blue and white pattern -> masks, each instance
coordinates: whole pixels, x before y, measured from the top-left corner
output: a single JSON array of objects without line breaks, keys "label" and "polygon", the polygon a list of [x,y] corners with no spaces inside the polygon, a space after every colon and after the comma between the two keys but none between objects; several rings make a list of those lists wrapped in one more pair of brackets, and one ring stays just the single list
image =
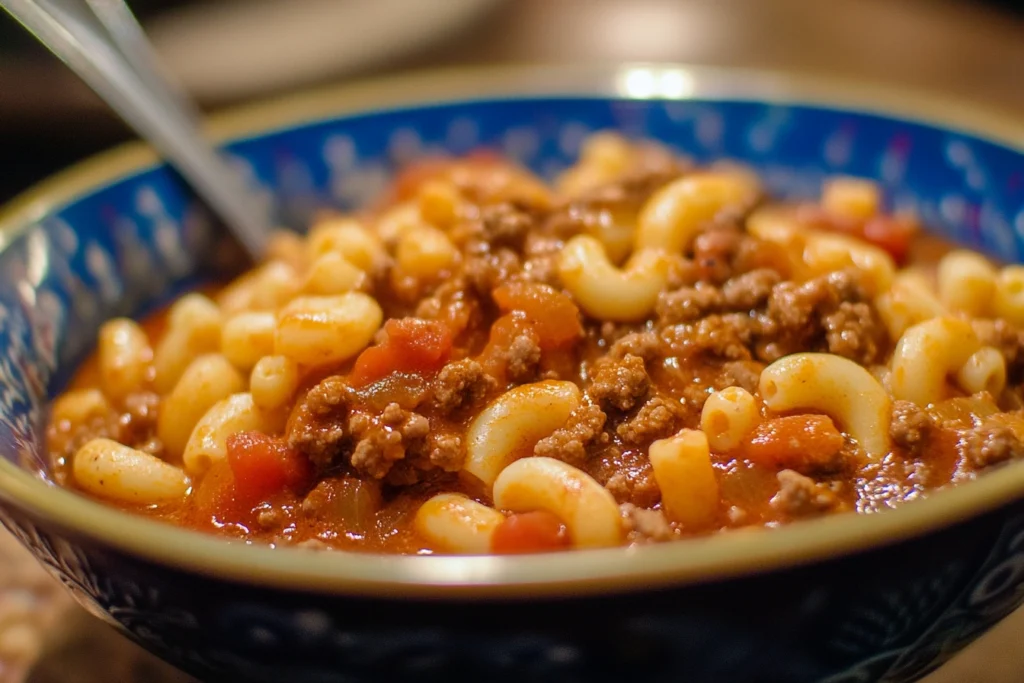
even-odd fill
[{"label": "blue and white pattern", "polygon": [[[804,653],[796,640],[789,669],[776,669],[760,656],[769,634],[751,632],[726,614],[690,613],[687,594],[699,603],[700,587],[668,594],[677,612],[652,603],[622,618],[616,647],[574,632],[528,628],[491,633],[487,624],[470,633],[445,625],[408,627],[352,617],[347,601],[281,591],[254,591],[143,564],[0,504],[0,519],[89,608],[152,649],[191,670],[268,680],[353,682],[397,676],[444,680],[452,665],[478,678],[577,681],[610,680],[616,666],[645,671],[645,681],[724,680],[747,671],[774,671],[787,679],[901,683],[919,678],[1024,601],[1024,515],[993,514],[977,529],[945,531],[950,539],[989,533],[993,543],[949,558],[910,580],[881,589],[873,578],[857,601],[828,602],[844,591],[842,571],[820,572],[822,585],[776,588],[793,593],[793,614],[816,616],[829,640]],[[397,166],[422,155],[491,147],[550,177],[570,164],[587,134],[610,127],[659,139],[701,162],[726,157],[747,161],[763,173],[772,191],[799,198],[816,194],[826,176],[839,173],[878,179],[894,208],[915,211],[941,234],[1014,261],[1024,255],[1024,155],[983,139],[918,123],[821,107],[726,101],[643,101],[596,98],[550,98],[444,104],[307,123],[233,142],[226,147],[237,170],[284,224],[301,226],[322,206],[354,208],[380,192]],[[161,165],[112,182],[27,225],[0,255],[0,456],[43,473],[46,468],[39,437],[45,403],[89,350],[100,321],[114,315],[143,312],[202,278],[214,236],[210,218],[176,175]],[[585,602],[564,605],[571,626],[573,610]]]}]

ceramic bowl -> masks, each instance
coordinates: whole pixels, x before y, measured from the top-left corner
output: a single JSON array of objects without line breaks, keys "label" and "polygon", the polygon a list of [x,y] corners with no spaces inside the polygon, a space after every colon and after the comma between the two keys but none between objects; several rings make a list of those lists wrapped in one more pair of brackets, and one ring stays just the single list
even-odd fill
[{"label": "ceramic bowl", "polygon": [[[0,225],[0,519],[89,610],[162,657],[205,680],[325,683],[400,681],[663,682],[914,681],[936,667],[1024,601],[1024,463],[1005,467],[976,481],[882,513],[834,517],[657,546],[528,557],[391,557],[246,546],[129,516],[46,483],[42,441],[45,404],[89,351],[99,324],[110,316],[141,313],[208,275],[214,224],[183,182],[142,147],[128,147],[83,164],[48,182],[11,206]],[[548,177],[569,164],[587,132],[610,127],[663,140],[699,159],[735,157],[757,166],[773,190],[788,196],[812,196],[828,174],[845,173],[876,178],[898,208],[913,209],[940,234],[1015,261],[1024,253],[1024,126],[969,106],[852,84],[767,73],[637,65],[608,68],[527,68],[435,74],[296,97],[220,118],[211,127],[237,165],[285,222],[300,224],[322,205],[352,206],[378,193],[397,164],[433,151],[464,152],[481,144],[494,146]]]}]

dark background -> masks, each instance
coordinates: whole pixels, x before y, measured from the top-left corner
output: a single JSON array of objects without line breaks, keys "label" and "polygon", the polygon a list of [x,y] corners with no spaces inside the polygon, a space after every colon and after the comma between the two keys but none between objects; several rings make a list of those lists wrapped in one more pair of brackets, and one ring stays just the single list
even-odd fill
[{"label": "dark background", "polygon": [[[131,4],[175,67],[194,48],[196,55],[210,52],[209,62],[183,65],[205,109],[217,109],[242,100],[264,97],[321,83],[428,66],[505,62],[661,60],[797,68],[898,81],[1024,111],[1024,0],[485,0],[458,25],[413,47],[407,39],[378,37],[375,59],[358,64],[326,57],[317,69],[299,69],[287,85],[244,73],[244,65],[237,68],[237,80],[223,64],[236,46],[211,44],[210,34],[199,31],[206,12],[259,23],[252,8],[275,0],[132,0]],[[57,169],[130,137],[129,133],[90,92],[6,15],[0,13],[0,202]],[[294,30],[269,38],[254,25],[261,48],[284,64],[306,41],[351,41],[361,28],[341,19],[336,33],[311,37],[312,31]],[[326,5],[316,0],[276,0],[293,14],[309,13],[307,21],[318,22]],[[443,0],[397,0],[411,13],[422,12],[425,27]],[[333,7],[366,5],[384,0],[326,0]],[[233,86],[243,78],[249,79],[244,90]]]}]

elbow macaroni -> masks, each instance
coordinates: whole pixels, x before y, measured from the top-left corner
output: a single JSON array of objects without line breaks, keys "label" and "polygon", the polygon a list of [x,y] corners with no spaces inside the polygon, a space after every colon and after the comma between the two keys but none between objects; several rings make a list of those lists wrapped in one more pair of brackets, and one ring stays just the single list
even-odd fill
[{"label": "elbow macaroni", "polygon": [[295,362],[285,356],[265,356],[257,362],[252,371],[250,379],[250,390],[254,403],[262,410],[272,411],[285,407],[296,391],[299,383],[299,370]]},{"label": "elbow macaroni", "polygon": [[445,234],[436,228],[424,226],[405,232],[398,242],[396,253],[397,265],[404,274],[419,278],[435,278],[453,266],[459,260],[459,252]]},{"label": "elbow macaroni", "polygon": [[513,388],[497,398],[472,421],[467,432],[467,455],[463,469],[491,488],[500,472],[518,455],[525,455],[537,442],[565,424],[573,410],[580,405],[581,393],[574,383],[563,381],[543,381]]},{"label": "elbow macaroni", "polygon": [[638,221],[636,250],[659,249],[671,253],[679,253],[688,247],[702,227],[725,209],[732,208],[742,209],[752,204],[758,197],[760,189],[757,179],[751,174],[737,170],[724,171],[710,171],[686,175],[664,187],[653,195],[643,207]]},{"label": "elbow macaroni", "polygon": [[164,445],[169,457],[176,460],[181,458],[194,428],[206,412],[218,402],[245,389],[245,379],[239,372],[222,354],[208,354],[195,359],[188,367],[171,392],[163,401],[157,423],[157,436]]},{"label": "elbow macaroni", "polygon": [[462,198],[457,187],[449,181],[432,180],[424,183],[417,193],[417,200],[418,214],[426,224],[445,230],[449,229],[457,220],[461,211]]},{"label": "elbow macaroni", "polygon": [[327,253],[334,252],[338,253],[354,266],[366,272],[373,272],[386,258],[383,246],[376,237],[355,220],[344,218],[324,221],[318,224],[310,231],[308,239],[311,257],[315,258]]},{"label": "elbow macaroni", "polygon": [[963,312],[975,316],[983,316],[991,309],[993,300],[996,294],[996,282],[997,274],[995,269],[982,255],[966,250],[954,250],[945,255],[939,262],[937,272],[938,295],[944,306],[952,312]]},{"label": "elbow macaroni", "polygon": [[125,319],[117,319],[102,325],[99,334],[99,370],[101,382],[106,395],[116,400],[120,400],[143,388],[148,381],[153,355],[146,333],[133,321]]},{"label": "elbow macaroni", "polygon": [[607,489],[581,470],[553,458],[536,456],[522,459],[511,464],[502,471],[494,482],[495,507],[513,512],[548,511],[560,518],[567,528],[573,545],[580,548],[597,548],[617,545],[622,542],[623,532],[619,508],[613,496]]},{"label": "elbow macaroni", "polygon": [[702,431],[685,429],[675,436],[653,442],[649,450],[649,458],[662,498],[662,506],[668,518],[687,527],[698,527],[711,523],[718,514],[720,496],[718,483],[711,460],[708,440]]},{"label": "elbow macaroni", "polygon": [[496,528],[505,521],[506,517],[498,511],[458,494],[437,494],[421,505],[415,516],[413,524],[417,532],[437,548],[444,551],[462,554],[485,554],[491,551],[491,539]]},{"label": "elbow macaroni", "polygon": [[302,366],[323,366],[341,362],[354,356],[366,347],[382,324],[383,312],[375,299],[363,293],[352,292],[342,295],[330,297],[301,297],[294,300],[279,313],[274,338],[274,354],[286,356]]},{"label": "elbow macaroni", "polygon": [[642,320],[653,311],[659,294],[667,285],[670,263],[661,250],[645,250],[635,253],[624,268],[618,268],[610,261],[602,243],[593,237],[579,234],[567,242],[559,255],[558,270],[562,283],[572,294],[583,310],[593,317],[603,320],[624,322]]},{"label": "elbow macaroni", "polygon": [[947,314],[946,310],[936,297],[923,277],[913,274],[898,274],[889,290],[875,298],[875,306],[891,338],[897,340],[910,326]]},{"label": "elbow macaroni", "polygon": [[808,232],[803,251],[803,260],[806,271],[805,277],[814,277],[852,266],[864,274],[864,283],[870,294],[877,296],[890,288],[896,273],[896,266],[892,257],[883,249],[849,236],[834,233]]},{"label": "elbow macaroni", "polygon": [[267,431],[265,419],[254,403],[250,393],[237,393],[214,404],[201,418],[195,426],[186,444],[182,457],[185,471],[193,476],[204,474],[214,463],[222,461],[227,457],[226,443],[229,436],[240,432],[253,431]]},{"label": "elbow macaroni", "polygon": [[702,409],[700,426],[714,452],[728,452],[739,446],[750,432],[756,427],[761,418],[755,398],[743,388],[734,386],[712,393],[706,400]]},{"label": "elbow macaroni", "polygon": [[238,368],[243,371],[249,371],[260,358],[273,352],[276,321],[275,315],[268,311],[248,311],[232,316],[223,326],[220,345],[223,354]]},{"label": "elbow macaroni", "polygon": [[1018,327],[1024,327],[1024,266],[1018,265],[1012,265],[1002,268],[996,280],[995,293],[993,305],[995,315],[1008,321]]},{"label": "elbow macaroni", "polygon": [[910,401],[920,406],[927,406],[946,397],[947,377],[959,371],[972,355],[980,349],[981,345],[970,323],[954,317],[940,317],[910,327],[898,341],[891,363],[890,384],[894,398]]},{"label": "elbow macaroni", "polygon": [[1007,373],[1004,356],[995,348],[987,346],[981,348],[969,357],[962,367],[956,373],[957,382],[962,389],[970,394],[987,392],[998,399],[1006,385]]},{"label": "elbow macaroni", "polygon": [[112,408],[102,391],[95,389],[77,389],[69,392],[59,397],[54,403],[51,410],[51,420],[52,424],[71,426],[83,424],[96,417],[110,415]]},{"label": "elbow macaroni", "polygon": [[181,469],[165,462],[150,454],[129,447],[108,439],[98,438],[89,441],[74,454],[72,472],[76,484],[84,490],[101,497],[125,503],[145,505],[163,504],[183,500],[191,486],[189,479]]},{"label": "elbow macaroni", "polygon": [[185,296],[170,307],[168,314],[168,322],[170,330],[184,330],[194,346],[202,348],[215,348],[220,339],[223,316],[218,306],[210,299],[203,294],[193,293]]},{"label": "elbow macaroni", "polygon": [[336,295],[360,289],[364,286],[367,280],[367,274],[351,263],[341,254],[337,252],[327,252],[318,256],[313,262],[306,276],[303,291],[308,294],[317,295]]},{"label": "elbow macaroni", "polygon": [[837,355],[807,352],[786,356],[765,368],[760,378],[758,391],[766,406],[771,410],[778,412],[800,409],[817,410],[830,416],[873,458],[881,458],[889,452],[890,446],[888,431],[891,407],[891,400],[883,387],[868,370],[853,361]]},{"label": "elbow macaroni", "polygon": [[850,177],[839,177],[826,182],[823,188],[821,201],[822,207],[834,215],[851,220],[860,221],[865,221],[877,215],[881,208],[881,191],[877,183],[865,179]]}]

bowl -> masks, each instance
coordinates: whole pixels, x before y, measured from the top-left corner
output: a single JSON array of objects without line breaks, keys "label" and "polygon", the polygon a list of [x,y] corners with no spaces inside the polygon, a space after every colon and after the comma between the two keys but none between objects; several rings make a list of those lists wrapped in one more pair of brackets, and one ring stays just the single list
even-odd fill
[{"label": "bowl", "polygon": [[[889,511],[870,515],[844,514],[768,530],[736,532],[656,546],[517,557],[397,557],[271,548],[231,543],[118,512],[45,482],[41,442],[46,404],[90,349],[100,322],[115,315],[142,313],[209,275],[217,226],[181,180],[142,146],[129,146],[85,163],[47,182],[12,205],[0,219],[0,476],[0,520],[85,607],[173,664],[206,680],[308,683],[383,681],[814,681],[914,681],[935,668],[1024,601],[1024,463]],[[994,113],[938,99],[813,77],[680,66],[631,65],[612,67],[513,68],[423,75],[302,95],[223,116],[210,125],[240,171],[285,221],[300,224],[322,205],[352,206],[377,193],[396,165],[420,155],[492,145],[548,177],[567,165],[587,132],[608,127],[658,138],[700,159],[735,157],[758,167],[772,190],[791,197],[815,194],[828,174],[843,173],[877,178],[898,208],[914,210],[940,234],[1013,261],[1024,253],[1024,127]]]}]

